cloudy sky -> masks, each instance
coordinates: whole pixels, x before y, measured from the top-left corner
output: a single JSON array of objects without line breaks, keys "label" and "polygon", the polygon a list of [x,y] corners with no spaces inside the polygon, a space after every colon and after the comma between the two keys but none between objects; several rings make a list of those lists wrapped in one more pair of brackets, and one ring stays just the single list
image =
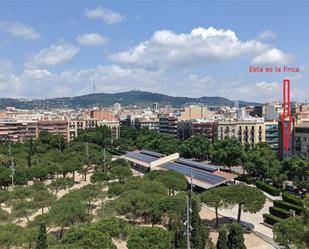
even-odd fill
[{"label": "cloudy sky", "polygon": [[[300,101],[309,100],[309,45],[309,36],[307,24],[309,23],[309,1],[256,1],[249,3],[242,1],[196,1],[192,3],[181,1],[135,1],[66,1],[49,1],[44,3],[37,1],[1,1],[0,6],[0,97],[42,98],[60,96],[71,96],[92,93],[94,83],[97,92],[116,92],[132,90],[144,90],[178,96],[198,97],[203,96],[217,96],[254,101],[271,101],[281,99],[281,86],[283,78],[290,78],[292,83],[292,99]],[[300,67],[301,73],[248,73],[249,65]]]}]

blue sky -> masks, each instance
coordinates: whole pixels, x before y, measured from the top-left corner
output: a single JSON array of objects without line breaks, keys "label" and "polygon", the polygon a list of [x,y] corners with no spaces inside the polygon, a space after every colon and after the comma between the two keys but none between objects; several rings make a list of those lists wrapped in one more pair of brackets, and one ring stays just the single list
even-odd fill
[{"label": "blue sky", "polygon": [[[292,80],[292,96],[294,100],[303,101],[309,97],[309,87],[307,80],[309,75],[308,60],[309,35],[306,26],[309,22],[309,2],[303,1],[201,1],[44,1],[1,1],[0,6],[0,97],[42,98],[60,96],[73,96],[92,92],[94,83],[98,92],[116,92],[136,89],[163,93],[178,96],[221,96],[230,98],[257,101],[272,101],[281,99],[281,82],[286,76]],[[301,73],[248,73],[248,65],[267,66],[284,65],[301,68]]]}]

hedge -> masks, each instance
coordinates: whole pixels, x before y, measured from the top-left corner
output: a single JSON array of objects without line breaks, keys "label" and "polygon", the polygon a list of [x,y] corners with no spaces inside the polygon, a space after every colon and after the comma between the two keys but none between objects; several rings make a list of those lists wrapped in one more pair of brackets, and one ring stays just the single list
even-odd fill
[{"label": "hedge", "polygon": [[268,214],[263,214],[263,216],[264,222],[269,224],[272,225],[276,224],[278,222],[282,221],[282,219],[278,217]]},{"label": "hedge", "polygon": [[283,201],[293,204],[298,206],[303,207],[303,203],[302,199],[299,198],[299,197],[286,193],[282,193],[282,197]]},{"label": "hedge", "polygon": [[253,184],[254,182],[254,180],[252,179],[253,178],[247,175],[238,175],[236,179],[236,180],[247,183],[248,184]]},{"label": "hedge", "polygon": [[277,207],[284,209],[288,211],[291,209],[296,211],[294,212],[298,215],[299,215],[303,212],[303,208],[301,207],[287,202],[275,200],[276,201],[273,201],[274,206]]},{"label": "hedge", "polygon": [[288,211],[284,209],[276,207],[269,207],[269,210],[270,214],[278,217],[284,219],[291,217],[292,217],[292,214]]},{"label": "hedge", "polygon": [[280,196],[280,190],[274,187],[273,186],[263,182],[259,181],[257,181],[256,184],[256,186],[260,189],[273,196]]}]

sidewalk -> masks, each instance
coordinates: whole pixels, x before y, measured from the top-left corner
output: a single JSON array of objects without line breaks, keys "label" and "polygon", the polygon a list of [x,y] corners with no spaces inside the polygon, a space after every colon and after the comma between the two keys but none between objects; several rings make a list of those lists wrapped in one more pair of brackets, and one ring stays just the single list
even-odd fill
[{"label": "sidewalk", "polygon": [[[244,233],[245,244],[248,249],[273,249],[275,248],[271,243],[260,236],[254,233]],[[201,219],[207,223],[212,224],[211,226],[215,224],[215,212],[210,209],[204,206],[200,212],[200,215]],[[218,236],[218,232],[216,228],[215,230],[211,229],[210,236],[213,242],[216,244]],[[229,219],[219,214],[219,222],[220,226],[221,226],[230,222]]]},{"label": "sidewalk", "polygon": [[[271,238],[273,238],[273,233],[272,229],[263,225],[263,216],[261,216],[265,213],[269,213],[269,207],[273,205],[272,201],[266,198],[266,202],[263,208],[258,213],[254,214],[248,213],[250,212],[242,212],[241,216],[241,220],[244,222],[248,223],[248,225],[258,232],[267,236]],[[219,209],[219,214],[223,216],[228,218],[237,219],[238,207],[237,205],[232,208],[223,209]],[[204,206],[201,209],[206,208],[210,210],[213,211],[215,209]]]}]

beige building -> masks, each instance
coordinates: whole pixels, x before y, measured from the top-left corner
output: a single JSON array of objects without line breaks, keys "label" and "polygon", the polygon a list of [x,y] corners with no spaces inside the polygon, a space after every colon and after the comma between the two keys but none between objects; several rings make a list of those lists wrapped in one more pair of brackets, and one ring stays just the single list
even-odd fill
[{"label": "beige building", "polygon": [[84,129],[84,121],[82,120],[78,120],[78,119],[76,120],[70,120],[68,123],[69,127],[68,128],[69,135],[68,133],[68,140],[70,141],[77,137],[80,131]]},{"label": "beige building", "polygon": [[157,118],[139,118],[135,119],[135,127],[138,129],[148,128],[149,130],[158,131],[159,131],[159,119]]},{"label": "beige building", "polygon": [[296,106],[292,109],[292,113],[295,112],[295,123],[298,124],[302,123],[304,121],[309,122],[309,104],[300,104]]},{"label": "beige building", "polygon": [[79,120],[70,120],[68,123],[68,133],[69,133],[68,137],[68,141],[70,141],[77,137],[80,131],[85,129],[98,127],[101,126],[106,126],[110,128],[112,133],[113,138],[117,138],[119,137],[120,129],[120,122],[117,120],[100,120],[92,118],[87,118],[89,119]]},{"label": "beige building", "polygon": [[215,114],[214,112],[210,111],[207,107],[203,106],[187,106],[180,112],[180,116],[178,117],[178,121],[192,120],[197,119],[208,119],[214,116]]},{"label": "beige building", "polygon": [[120,128],[120,122],[117,120],[110,121],[104,120],[98,120],[97,122],[97,126],[106,126],[110,128],[112,133],[112,137],[115,138],[119,138]]},{"label": "beige building", "polygon": [[226,138],[235,138],[239,140],[242,144],[246,144],[253,145],[261,142],[265,142],[265,128],[264,119],[257,118],[254,118],[250,119],[237,120],[227,121],[222,121],[218,122],[218,140],[222,140]]}]

